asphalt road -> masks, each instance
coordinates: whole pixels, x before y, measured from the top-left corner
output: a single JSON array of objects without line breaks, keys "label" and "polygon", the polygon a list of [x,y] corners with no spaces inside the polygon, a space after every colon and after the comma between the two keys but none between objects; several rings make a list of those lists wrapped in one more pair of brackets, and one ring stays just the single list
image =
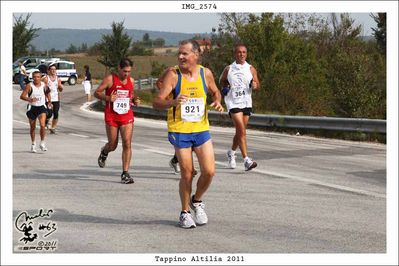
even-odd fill
[{"label": "asphalt road", "polygon": [[[24,228],[21,221],[31,222],[32,230],[23,232],[13,229],[14,252],[22,252],[28,248],[57,242],[52,252],[59,253],[343,253],[386,253],[386,146],[381,144],[334,140],[249,130],[247,134],[250,155],[258,162],[258,168],[248,172],[244,171],[242,159],[238,157],[238,168],[233,170],[226,168],[226,151],[229,147],[234,133],[233,128],[211,127],[216,157],[216,176],[204,199],[209,219],[209,224],[189,230],[180,229],[177,225],[180,208],[178,189],[179,176],[174,174],[168,164],[174,150],[167,140],[166,122],[162,121],[136,118],[133,140],[133,155],[131,165],[131,173],[135,180],[134,184],[126,185],[120,184],[121,160],[121,146],[109,156],[106,168],[100,169],[97,164],[97,157],[106,140],[103,115],[80,108],[85,101],[81,84],[74,86],[64,86],[59,122],[59,131],[54,135],[47,135],[48,152],[30,153],[29,127],[25,113],[26,102],[19,100],[18,85],[13,87],[13,218],[19,228]],[[36,232],[37,238],[30,242],[21,241],[24,237],[33,238]]]}]

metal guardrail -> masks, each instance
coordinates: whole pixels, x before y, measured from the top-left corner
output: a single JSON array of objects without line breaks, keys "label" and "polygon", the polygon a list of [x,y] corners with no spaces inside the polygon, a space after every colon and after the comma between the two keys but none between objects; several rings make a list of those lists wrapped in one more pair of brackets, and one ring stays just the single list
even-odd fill
[{"label": "metal guardrail", "polygon": [[159,78],[149,78],[145,79],[139,79],[135,80],[135,87],[139,90],[143,89],[144,84],[145,85],[149,85],[148,88],[153,88],[155,84],[158,79]]},{"label": "metal guardrail", "polygon": [[[273,115],[254,114],[249,121],[249,125],[254,126],[268,128],[280,128],[303,129],[314,129],[325,130],[370,133],[381,133],[386,134],[386,120],[374,119],[352,118],[319,117],[305,116],[295,116]],[[148,116],[166,118],[167,114],[167,110],[157,110],[147,106],[138,106],[140,107],[133,106],[134,112]],[[215,111],[209,111],[208,117],[211,122],[216,122],[231,123],[227,112],[220,113]]]},{"label": "metal guardrail", "polygon": [[307,116],[290,116],[268,115],[256,115],[251,116],[250,125],[269,127],[293,128],[300,129],[316,129],[338,131],[365,132],[366,133],[386,133],[386,120],[356,118],[317,117]]}]

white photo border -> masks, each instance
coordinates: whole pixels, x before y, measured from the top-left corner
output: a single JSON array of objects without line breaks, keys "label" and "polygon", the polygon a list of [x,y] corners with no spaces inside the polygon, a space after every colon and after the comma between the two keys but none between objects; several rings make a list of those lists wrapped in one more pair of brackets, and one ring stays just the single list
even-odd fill
[{"label": "white photo border", "polygon": [[[94,6],[91,1],[59,1],[55,4],[47,1],[1,1],[1,8],[1,178],[1,262],[5,264],[55,265],[62,264],[133,265],[160,265],[154,259],[155,255],[180,256],[189,257],[196,254],[39,254],[13,254],[12,249],[12,179],[13,159],[12,152],[12,117],[9,112],[12,108],[12,102],[8,101],[8,89],[12,86],[11,82],[12,42],[12,33],[13,13],[60,12],[59,6],[63,6],[62,13],[126,13],[126,10],[132,10],[132,13],[179,13],[196,12],[200,13],[245,12],[257,13],[262,12],[281,12],[316,13],[347,12],[366,13],[387,12],[387,18],[387,155],[387,252],[383,254],[244,254],[247,260],[241,265],[298,265],[347,264],[377,265],[397,263],[398,237],[398,108],[398,3],[394,1],[235,1],[208,1],[217,4],[217,10],[199,11],[188,11],[181,8],[182,1],[96,1]],[[85,9],[79,8],[85,12],[76,11],[76,5],[90,7]],[[209,265],[223,265],[216,263],[205,263]],[[187,1],[199,3],[204,1]],[[188,262],[179,264],[186,266]],[[206,264],[202,262],[190,264]]]}]

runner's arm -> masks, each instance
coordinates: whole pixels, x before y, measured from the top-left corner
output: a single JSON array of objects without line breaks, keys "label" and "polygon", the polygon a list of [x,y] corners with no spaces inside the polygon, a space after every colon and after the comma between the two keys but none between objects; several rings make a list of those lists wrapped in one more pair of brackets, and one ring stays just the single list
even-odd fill
[{"label": "runner's arm", "polygon": [[256,69],[252,66],[251,66],[250,70],[252,74],[253,78],[252,85],[252,89],[255,90],[259,90],[260,88],[260,81],[259,81]]},{"label": "runner's arm", "polygon": [[31,87],[30,83],[26,85],[24,90],[22,92],[20,96],[20,99],[25,101],[30,102],[30,103],[35,101],[34,99],[28,96],[29,93],[31,89]]},{"label": "runner's arm", "polygon": [[46,75],[42,77],[41,80],[41,81],[45,83],[45,92],[46,94],[50,92],[50,89],[48,85],[48,76]]},{"label": "runner's arm", "polygon": [[221,75],[219,79],[219,83],[221,87],[221,93],[224,95],[222,96],[227,96],[230,90],[230,85],[228,81],[227,77],[229,70],[229,66],[226,66]]},{"label": "runner's arm", "polygon": [[[49,87],[47,86],[49,85],[46,85],[44,89],[45,97],[47,100],[46,102],[48,107],[51,108],[52,108],[51,97],[51,91]],[[46,78],[47,82],[46,84],[48,84],[48,77]]]},{"label": "runner's arm", "polygon": [[229,69],[229,66],[226,66],[221,75],[219,79],[219,83],[223,89],[223,87],[228,87],[229,85],[229,81],[228,83],[227,77]]},{"label": "runner's arm", "polygon": [[165,79],[165,78],[169,71],[173,71],[174,69],[174,67],[168,67],[161,75],[157,80],[156,85],[158,89],[160,89]]},{"label": "runner's arm", "polygon": [[181,103],[187,100],[187,95],[180,94],[176,99],[168,99],[168,97],[171,93],[173,89],[176,85],[177,75],[176,71],[173,69],[169,68],[162,82],[156,83],[160,85],[158,93],[156,97],[154,98],[153,103],[153,108],[158,109],[167,109],[173,106],[176,106]]},{"label": "runner's arm", "polygon": [[51,96],[51,92],[50,94],[49,92],[45,94],[45,96],[47,99],[47,106],[50,108],[52,108]]},{"label": "runner's arm", "polygon": [[106,89],[110,88],[112,85],[112,75],[109,75],[105,77],[102,82],[97,88],[94,93],[94,95],[97,99],[107,101],[112,101],[112,97],[105,94]]}]

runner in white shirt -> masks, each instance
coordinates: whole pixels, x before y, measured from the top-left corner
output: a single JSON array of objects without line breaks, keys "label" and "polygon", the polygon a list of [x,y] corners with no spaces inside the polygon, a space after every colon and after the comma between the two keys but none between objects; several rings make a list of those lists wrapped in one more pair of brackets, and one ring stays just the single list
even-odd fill
[{"label": "runner in white shirt", "polygon": [[47,148],[45,144],[45,131],[46,109],[46,97],[48,104],[49,108],[52,108],[51,102],[51,98],[50,94],[45,92],[45,83],[41,81],[41,74],[38,70],[32,73],[33,82],[27,84],[20,96],[20,99],[29,102],[28,107],[27,116],[29,120],[30,128],[30,134],[32,143],[31,146],[31,152],[35,153],[37,152],[36,147],[35,137],[36,119],[39,119],[40,127],[40,136],[41,140],[40,149],[43,151],[47,151]]},{"label": "runner in white shirt", "polygon": [[[53,109],[52,107],[52,122],[50,127],[49,128],[51,134],[55,134],[56,126],[57,128],[60,106],[60,92],[64,91],[63,90],[63,87],[61,81],[57,76],[56,71],[56,65],[53,64],[48,67],[48,75],[44,77],[42,79],[45,83],[50,91]],[[50,117],[47,117],[46,121],[46,125],[47,127]]]},{"label": "runner in white shirt", "polygon": [[234,51],[235,57],[235,62],[225,68],[220,78],[220,84],[222,88],[222,92],[230,116],[235,126],[236,131],[231,148],[227,153],[228,161],[228,166],[233,169],[236,168],[235,154],[237,147],[239,147],[244,160],[244,166],[246,171],[250,170],[256,167],[257,163],[248,157],[247,150],[246,130],[249,119],[252,112],[252,90],[259,90],[260,84],[255,68],[246,62],[247,54],[247,47],[243,44],[237,44]]}]

